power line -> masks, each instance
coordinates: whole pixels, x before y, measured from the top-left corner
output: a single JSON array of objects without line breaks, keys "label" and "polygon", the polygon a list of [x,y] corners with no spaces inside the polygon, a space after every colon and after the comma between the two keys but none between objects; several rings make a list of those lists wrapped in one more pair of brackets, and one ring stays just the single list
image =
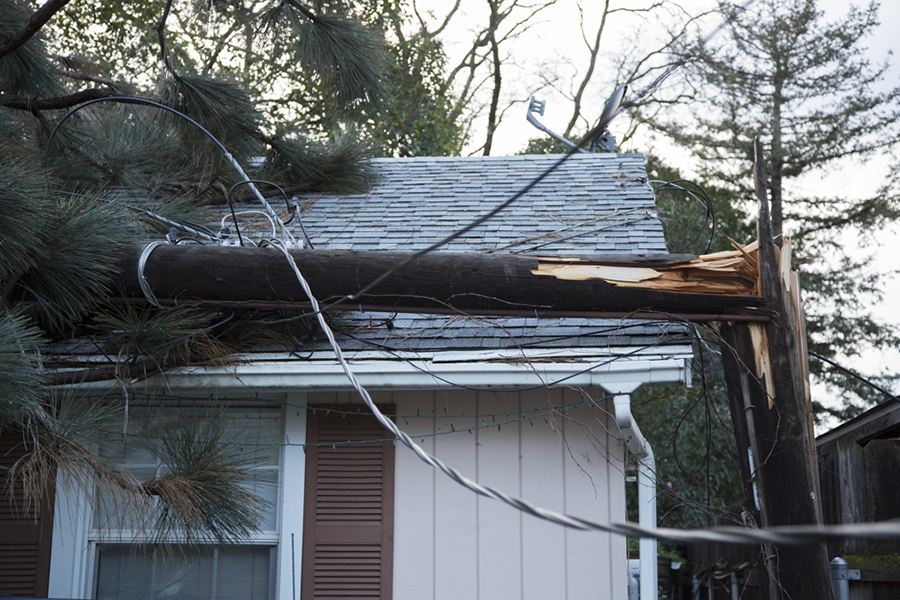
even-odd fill
[{"label": "power line", "polygon": [[401,430],[379,410],[366,389],[361,385],[344,357],[343,353],[321,311],[318,302],[287,248],[276,242],[275,246],[281,250],[310,301],[320,325],[328,340],[343,371],[377,420],[401,442],[416,454],[424,462],[439,470],[462,486],[479,495],[500,501],[523,512],[555,524],[575,529],[605,532],[632,537],[660,539],[686,543],[720,543],[753,544],[768,542],[784,545],[810,543],[849,537],[871,539],[894,539],[900,536],[900,522],[887,522],[823,527],[818,525],[776,527],[763,530],[740,527],[728,527],[686,530],[663,528],[648,529],[629,523],[602,523],[546,509],[509,495],[495,488],[479,484],[425,451],[407,434]]},{"label": "power line", "polygon": [[858,380],[868,386],[880,392],[889,398],[896,401],[900,402],[900,399],[884,388],[864,377],[847,368],[842,366],[834,361],[823,356],[811,350],[807,350],[808,354],[831,365],[848,375]]}]

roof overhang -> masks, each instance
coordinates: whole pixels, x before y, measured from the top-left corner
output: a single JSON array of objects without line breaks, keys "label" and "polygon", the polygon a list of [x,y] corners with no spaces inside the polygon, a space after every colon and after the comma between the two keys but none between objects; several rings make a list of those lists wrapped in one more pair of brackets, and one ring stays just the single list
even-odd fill
[{"label": "roof overhang", "polygon": [[[586,386],[604,386],[613,383],[654,384],[689,384],[692,350],[689,344],[650,348],[625,348],[533,350],[483,352],[406,353],[365,352],[347,353],[348,362],[359,381],[369,390],[392,390],[472,388],[518,389],[549,385]],[[222,367],[194,367],[155,376],[131,387],[136,389],[163,388],[173,391],[188,390],[346,391],[353,388],[331,352],[318,352],[300,357],[280,353],[242,356],[240,364]],[[121,387],[120,382],[97,382],[77,385],[80,390],[101,390]]]}]

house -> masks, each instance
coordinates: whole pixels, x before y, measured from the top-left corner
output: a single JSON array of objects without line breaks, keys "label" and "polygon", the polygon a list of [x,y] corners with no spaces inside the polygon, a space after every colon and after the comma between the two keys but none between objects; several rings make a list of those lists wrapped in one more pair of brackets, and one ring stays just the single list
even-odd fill
[{"label": "house", "polygon": [[[824,524],[838,524],[871,523],[900,518],[900,404],[893,398],[874,407],[820,435],[815,439],[818,463]],[[828,542],[828,556],[844,559],[851,575],[849,583],[854,598],[868,599],[897,597],[900,592],[900,571],[897,567],[900,556],[900,542],[848,539]]]},{"label": "house", "polygon": [[[198,564],[171,557],[135,558],[129,545],[141,532],[119,530],[92,507],[88,492],[61,485],[57,492],[47,594],[57,598],[386,598],[417,600],[425,598],[625,598],[628,574],[624,537],[564,529],[472,493],[390,440],[364,408],[324,341],[274,353],[258,353],[237,366],[185,369],[130,386],[128,428],[136,428],[150,412],[168,414],[210,404],[226,407],[228,422],[253,454],[253,486],[268,500],[263,529],[244,546],[218,550]],[[642,524],[654,524],[652,452],[629,413],[629,394],[642,384],[689,382],[691,345],[683,325],[648,321],[534,316],[528,306],[513,306],[509,316],[432,315],[360,312],[337,313],[329,317],[355,373],[383,410],[425,450],[475,480],[546,508],[604,522],[625,522],[626,449],[641,455]],[[414,250],[426,247],[501,202],[558,159],[552,156],[380,159],[373,162],[381,177],[366,194],[304,198],[303,224],[316,250]],[[630,154],[578,154],[507,210],[439,251],[524,253],[545,256],[580,256],[599,253],[659,253],[667,251],[642,156]],[[112,449],[123,465],[150,475],[160,466],[153,456],[138,446]],[[655,595],[655,553],[645,570]],[[646,558],[656,551],[652,540],[642,546]],[[358,273],[362,284],[379,273]],[[81,386],[86,394],[100,384]],[[154,397],[152,409],[141,401]]]}]

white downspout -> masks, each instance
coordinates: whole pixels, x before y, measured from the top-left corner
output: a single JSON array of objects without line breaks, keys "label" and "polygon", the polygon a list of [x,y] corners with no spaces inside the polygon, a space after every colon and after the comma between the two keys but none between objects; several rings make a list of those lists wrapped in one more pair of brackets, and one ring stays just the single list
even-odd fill
[{"label": "white downspout", "polygon": [[[609,392],[614,394],[614,408],[617,425],[625,436],[626,447],[639,460],[638,475],[639,497],[639,523],[642,528],[653,529],[657,528],[657,498],[654,454],[649,443],[643,436],[631,413],[630,395],[641,383],[619,383],[602,386]],[[658,600],[658,591],[657,543],[653,538],[641,538],[639,543],[640,553],[640,600]]]}]

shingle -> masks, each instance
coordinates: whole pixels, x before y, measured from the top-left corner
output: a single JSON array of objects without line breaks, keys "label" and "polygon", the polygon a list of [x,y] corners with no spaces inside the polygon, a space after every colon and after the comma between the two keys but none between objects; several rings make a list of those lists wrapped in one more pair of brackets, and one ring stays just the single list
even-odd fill
[{"label": "shingle", "polygon": [[[526,155],[503,157],[374,158],[371,165],[380,176],[366,193],[345,195],[310,194],[302,222],[317,249],[394,250],[421,250],[478,218],[514,194],[559,158],[551,155]],[[642,155],[634,154],[576,154],[525,195],[489,221],[443,247],[440,251],[475,252],[498,249],[512,253],[526,252],[543,256],[624,252],[666,252],[662,225],[658,218]],[[499,318],[471,320],[423,315],[395,315],[392,330],[382,323],[390,314],[373,315],[375,327],[368,329],[369,314],[343,317],[354,336],[341,339],[347,349],[371,349],[370,342],[415,351],[433,350],[535,347],[601,347],[607,345],[645,345],[659,339],[661,332],[671,331],[676,343],[684,343],[685,327],[666,323],[572,319]]]}]

